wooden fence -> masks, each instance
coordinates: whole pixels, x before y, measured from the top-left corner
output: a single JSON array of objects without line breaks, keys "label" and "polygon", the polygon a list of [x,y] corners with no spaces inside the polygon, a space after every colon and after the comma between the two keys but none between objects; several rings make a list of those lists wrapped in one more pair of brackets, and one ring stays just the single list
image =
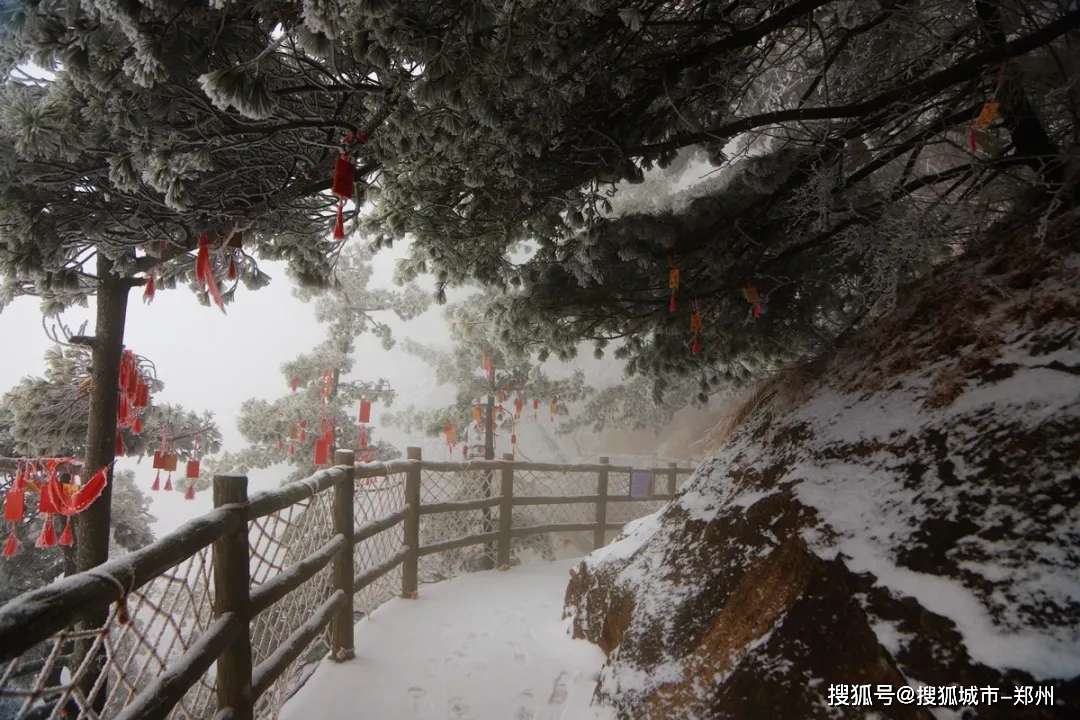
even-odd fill
[{"label": "wooden fence", "polygon": [[[509,568],[515,541],[546,533],[592,533],[594,548],[625,523],[609,521],[609,512],[616,503],[638,503],[626,493],[611,494],[608,480],[614,473],[628,478],[631,468],[607,464],[571,465],[514,462],[510,456],[495,461],[423,462],[419,448],[409,448],[407,460],[355,465],[352,451],[337,451],[334,466],[307,479],[249,497],[245,476],[216,476],[213,483],[214,510],[143,549],[26,594],[0,608],[0,698],[19,705],[13,718],[113,716],[125,720],[174,717],[234,719],[275,716],[285,698],[269,704],[261,699],[322,635],[334,660],[352,658],[355,597],[391,573],[400,571],[400,589],[368,600],[367,611],[394,593],[404,598],[417,598],[422,558],[474,546],[494,548],[494,566]],[[422,503],[422,483],[426,472],[431,478],[480,476],[481,496]],[[515,494],[515,479],[560,476],[567,478],[595,477],[595,491],[584,494]],[[328,539],[287,564],[267,557],[266,518],[278,518],[285,531],[268,533],[294,551],[329,516]],[[425,517],[472,512],[480,531],[421,544],[421,528]],[[591,520],[515,526],[515,509],[583,505],[595,508]],[[357,523],[357,496],[375,479],[404,481],[380,486],[397,495],[396,507],[384,507],[378,516]],[[324,576],[325,583],[293,605],[294,622],[283,612],[256,628],[257,620]],[[653,495],[651,501],[667,501],[674,495],[679,476],[693,471],[672,465],[652,471],[666,482],[666,492]],[[377,557],[358,561],[357,549],[379,536],[387,538],[399,527],[402,533]],[[284,625],[289,632],[255,654],[252,644],[268,625]],[[71,628],[75,619],[111,608],[109,620],[103,628]],[[156,594],[145,591],[149,583],[167,578],[172,584]],[[144,602],[132,617],[127,604],[137,594]],[[132,636],[123,643],[116,638],[126,631]],[[152,635],[154,626],[173,628]],[[175,609],[183,596],[185,611]],[[272,564],[274,573],[257,569]]]}]

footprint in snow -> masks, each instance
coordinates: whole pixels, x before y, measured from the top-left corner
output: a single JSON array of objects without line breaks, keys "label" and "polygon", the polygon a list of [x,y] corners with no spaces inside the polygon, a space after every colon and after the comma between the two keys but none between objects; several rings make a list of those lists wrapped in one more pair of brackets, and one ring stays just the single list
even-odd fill
[{"label": "footprint in snow", "polygon": [[470,709],[464,698],[460,697],[454,697],[449,700],[449,708],[450,716],[453,720],[470,720]]},{"label": "footprint in snow", "polygon": [[548,701],[548,705],[556,705],[560,706],[566,701],[568,693],[568,687],[569,673],[564,671],[560,673],[554,684],[553,691]]},{"label": "footprint in snow", "polygon": [[506,644],[513,652],[513,658],[514,662],[520,665],[525,664],[527,656],[521,643],[513,641]]},{"label": "footprint in snow", "polygon": [[534,692],[532,688],[528,688],[519,693],[519,700],[522,704],[513,720],[532,720],[536,717],[535,710],[535,705]]}]

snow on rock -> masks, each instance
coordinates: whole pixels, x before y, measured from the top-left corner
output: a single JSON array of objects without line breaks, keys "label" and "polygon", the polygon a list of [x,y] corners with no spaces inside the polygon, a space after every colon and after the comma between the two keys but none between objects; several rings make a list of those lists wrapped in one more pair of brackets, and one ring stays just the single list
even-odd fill
[{"label": "snow on rock", "polygon": [[341,663],[326,660],[280,713],[281,720],[361,717],[384,720],[615,720],[609,709],[590,706],[603,654],[590,644],[567,637],[567,623],[560,620],[561,600],[570,568],[577,560],[521,565],[506,572],[492,571],[471,574],[422,587],[416,600],[391,599],[355,626],[356,659]]},{"label": "snow on rock", "polygon": [[[1080,264],[1066,244],[1044,246],[1037,256],[1030,248],[1002,245],[972,253],[906,296],[904,306],[810,372],[791,373],[773,380],[769,395],[710,462],[706,462],[662,512],[630,525],[616,542],[587,558],[574,571],[565,600],[574,636],[595,642],[608,656],[596,695],[616,705],[620,718],[961,718],[963,707],[917,705],[829,706],[829,685],[993,686],[1010,695],[1014,685],[1054,687],[1058,714],[1080,710]],[[1014,705],[1011,701],[975,708],[979,718],[1049,718],[1075,715],[1053,714],[1046,706]]]}]

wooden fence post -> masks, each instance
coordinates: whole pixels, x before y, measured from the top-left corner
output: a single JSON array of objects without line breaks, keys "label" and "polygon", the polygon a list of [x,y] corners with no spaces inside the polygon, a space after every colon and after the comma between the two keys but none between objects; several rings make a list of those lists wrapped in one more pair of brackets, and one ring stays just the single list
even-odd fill
[{"label": "wooden fence post", "polygon": [[[607,506],[609,472],[606,468],[598,471],[598,476],[597,493],[599,497],[596,506],[596,527],[594,531],[594,537],[593,550],[598,549],[604,546],[605,542]],[[606,465],[610,462],[608,457],[599,457],[599,463]]]},{"label": "wooden fence post", "polygon": [[[419,534],[422,466],[418,463],[415,467],[410,467],[406,472],[405,495],[404,500],[408,507],[404,522],[404,542],[408,550],[402,566],[402,598],[415,598],[418,590]],[[421,447],[407,447],[407,459],[411,460],[422,461]]]},{"label": "wooden fence post", "polygon": [[[501,470],[501,500],[499,513],[499,532],[497,565],[500,570],[505,570],[509,569],[511,554],[512,511],[514,472],[513,464],[509,464]],[[503,455],[503,460],[510,463],[514,462],[515,454],[507,453]]]},{"label": "wooden fence post", "polygon": [[676,471],[677,466],[678,466],[676,462],[669,462],[668,467],[669,467],[668,478],[668,487],[667,494],[673,495],[677,492],[678,479],[678,475]]},{"label": "wooden fence post", "polygon": [[[216,617],[231,612],[240,617],[243,628],[237,639],[222,652],[217,661],[217,699],[218,709],[232,708],[233,720],[253,720],[252,679],[252,654],[250,640],[250,555],[247,522],[238,529],[213,542],[214,612]],[[215,508],[230,504],[246,504],[248,500],[246,475],[215,475],[213,479],[213,499]]]},{"label": "wooden fence post", "polygon": [[334,466],[346,466],[344,480],[335,485],[333,503],[333,533],[343,535],[346,543],[333,559],[334,588],[343,590],[349,601],[338,609],[332,621],[332,659],[343,662],[355,657],[354,642],[353,599],[354,591],[353,587],[354,529],[355,457],[353,450],[338,449],[334,455]]}]

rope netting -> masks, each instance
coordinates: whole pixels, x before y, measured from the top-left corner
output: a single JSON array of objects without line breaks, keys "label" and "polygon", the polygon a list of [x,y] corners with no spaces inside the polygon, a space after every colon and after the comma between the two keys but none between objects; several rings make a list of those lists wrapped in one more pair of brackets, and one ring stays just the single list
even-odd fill
[{"label": "rope netting", "polygon": [[[490,470],[473,470],[441,472],[424,468],[421,475],[421,505],[482,499],[499,494],[499,474]],[[424,515],[420,519],[420,545],[424,546],[498,530],[498,508],[486,508]],[[420,558],[418,568],[418,579],[420,584],[436,582],[450,578],[462,573],[495,568],[496,550],[493,543],[444,551]]]},{"label": "rope netting", "polygon": [[[398,511],[404,506],[405,490],[405,472],[355,480],[354,521],[357,531],[372,522]],[[404,546],[403,526],[399,524],[356,544],[354,551],[354,575],[379,566],[393,558]],[[381,604],[401,594],[402,572],[400,565],[371,584],[355,593],[353,605],[354,617],[358,618],[370,613]]]},{"label": "rope netting", "polygon": [[[514,474],[514,496],[522,497],[595,496],[598,491],[598,477],[596,472],[589,472],[532,470],[516,468]],[[566,531],[516,538],[512,544],[513,560],[526,561],[539,557],[546,560],[568,555],[585,555],[593,549],[593,531]],[[596,503],[591,502],[514,507],[512,527],[516,528],[543,525],[593,523],[596,518]]]},{"label": "rope netting", "polygon": [[[213,620],[212,577],[212,553],[206,547],[137,590],[129,591],[117,579],[105,576],[117,585],[117,596],[126,598],[112,605],[103,626],[64,630],[7,662],[0,671],[0,718],[15,720],[113,718],[134,696],[171,666],[195,643]],[[190,688],[168,717],[195,720],[213,716],[215,705],[214,675],[211,669]]]},{"label": "rope netting", "polygon": [[[327,490],[270,515],[250,521],[248,531],[251,565],[251,585],[253,590],[275,578],[290,566],[321,549],[333,537],[333,490]],[[257,615],[250,624],[252,666],[256,667],[270,657],[329,597],[332,592],[332,565],[327,565],[293,591]],[[300,656],[270,686],[258,699],[255,706],[255,717],[275,717],[281,706],[303,683],[329,649],[328,630],[324,629]]]}]

